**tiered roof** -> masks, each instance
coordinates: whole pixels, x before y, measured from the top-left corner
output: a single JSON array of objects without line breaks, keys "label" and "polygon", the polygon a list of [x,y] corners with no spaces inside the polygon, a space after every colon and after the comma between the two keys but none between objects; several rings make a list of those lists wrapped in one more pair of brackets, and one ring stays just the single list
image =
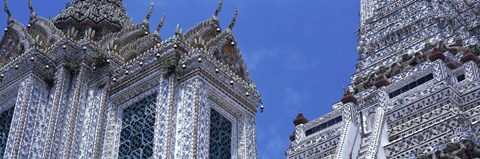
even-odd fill
[{"label": "tiered roof", "polygon": [[214,64],[216,68],[231,75],[230,80],[238,82],[249,90],[252,95],[258,95],[256,88],[249,76],[239,48],[231,31],[235,23],[239,11],[235,11],[234,17],[228,28],[221,30],[218,16],[222,8],[223,1],[221,0],[213,16],[182,33],[181,29],[177,28],[176,35],[165,40],[161,40],[159,31],[163,25],[165,14],[153,33],[150,31],[149,20],[153,12],[153,3],[144,20],[139,24],[133,24],[124,7],[121,0],[77,0],[67,4],[67,8],[57,16],[51,19],[47,19],[37,15],[34,10],[31,0],[29,0],[30,20],[27,27],[18,22],[11,16],[7,1],[4,0],[6,13],[9,17],[5,35],[0,43],[3,52],[0,58],[0,67],[4,67],[29,50],[35,50],[52,57],[55,49],[77,46],[84,49],[93,49],[96,56],[105,56],[119,65],[118,71],[122,69],[122,65],[126,66],[131,63],[137,63],[143,54],[159,54],[152,51],[162,48],[170,48],[179,47],[182,52],[177,62],[184,63],[198,56],[202,56]]}]

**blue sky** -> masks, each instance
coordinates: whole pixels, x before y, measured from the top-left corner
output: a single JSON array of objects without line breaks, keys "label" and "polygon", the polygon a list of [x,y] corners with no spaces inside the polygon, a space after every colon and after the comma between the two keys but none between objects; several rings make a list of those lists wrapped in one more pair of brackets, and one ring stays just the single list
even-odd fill
[{"label": "blue sky", "polygon": [[[343,93],[343,86],[349,84],[350,76],[354,73],[357,56],[355,31],[359,24],[359,1],[351,0],[224,0],[224,6],[220,16],[222,28],[226,28],[230,22],[235,8],[239,8],[239,16],[235,27],[233,31],[244,56],[250,74],[254,80],[261,94],[266,108],[265,113],[257,113],[257,139],[259,159],[276,159],[285,158],[284,153],[290,143],[288,138],[294,128],[292,121],[299,112],[303,112],[306,117],[311,120],[331,111],[331,105],[339,101]],[[168,16],[161,32],[163,40],[172,36],[178,23],[185,30],[210,17],[216,8],[218,0],[124,0],[129,16],[133,18],[135,23],[139,23],[144,19],[150,3],[154,2],[155,6],[154,13],[151,19],[151,29],[155,28],[164,12]],[[53,17],[65,8],[65,3],[74,0],[33,0],[34,7],[38,14],[44,17]],[[15,18],[26,24],[29,13],[26,0],[9,0],[10,9]],[[6,27],[7,15],[1,11],[0,18],[0,27]]]}]

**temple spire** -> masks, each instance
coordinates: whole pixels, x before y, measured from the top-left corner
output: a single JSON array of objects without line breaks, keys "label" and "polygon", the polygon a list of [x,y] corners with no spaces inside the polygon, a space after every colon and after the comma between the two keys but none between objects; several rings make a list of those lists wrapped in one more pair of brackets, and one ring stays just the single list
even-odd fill
[{"label": "temple spire", "polygon": [[159,32],[161,28],[162,28],[166,17],[165,13],[164,13],[160,22],[155,31],[155,32]]},{"label": "temple spire", "polygon": [[236,9],[234,13],[234,15],[232,20],[229,26],[229,29],[232,30],[235,25],[237,19],[238,13],[238,9]]},{"label": "temple spire", "polygon": [[143,22],[144,23],[149,23],[149,20],[152,14],[154,6],[153,1],[150,5],[150,7],[145,19]]},{"label": "temple spire", "polygon": [[36,17],[36,12],[35,12],[32,4],[32,0],[30,0],[28,1],[28,5],[30,12],[30,18],[32,19]]},{"label": "temple spire", "polygon": [[12,16],[12,15],[8,7],[8,3],[7,0],[4,0],[4,10],[8,16],[9,21],[10,19]]},{"label": "temple spire", "polygon": [[215,18],[216,16],[217,18],[222,8],[223,4],[223,0],[220,0],[220,1],[216,10],[214,14]]}]

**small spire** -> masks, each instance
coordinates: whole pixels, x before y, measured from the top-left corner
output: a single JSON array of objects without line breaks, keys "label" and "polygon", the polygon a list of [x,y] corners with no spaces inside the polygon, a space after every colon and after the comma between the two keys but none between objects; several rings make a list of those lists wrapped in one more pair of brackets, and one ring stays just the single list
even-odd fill
[{"label": "small spire", "polygon": [[175,33],[179,33],[179,30],[180,24],[177,24],[176,28]]},{"label": "small spire", "polygon": [[162,28],[166,17],[165,13],[164,13],[160,22],[155,31],[155,32],[159,32],[161,28]]},{"label": "small spire", "polygon": [[8,7],[8,4],[7,0],[4,0],[4,10],[8,16],[9,20],[12,16],[12,15]]},{"label": "small spire", "polygon": [[223,0],[220,0],[220,1],[216,10],[214,14],[215,18],[216,16],[217,18],[222,8],[223,4]]},{"label": "small spire", "polygon": [[148,23],[153,11],[154,6],[153,1],[150,5],[149,11],[148,12],[144,21],[144,23]]},{"label": "small spire", "polygon": [[28,6],[30,10],[30,17],[31,19],[35,17],[36,17],[36,12],[35,12],[32,4],[32,0],[29,0],[28,5]]},{"label": "small spire", "polygon": [[232,20],[229,26],[230,30],[232,30],[235,25],[237,19],[238,13],[238,9],[235,9],[235,12]]},{"label": "small spire", "polygon": [[176,28],[175,33],[176,36],[180,36],[182,33],[182,29],[180,28],[180,24],[177,24]]}]

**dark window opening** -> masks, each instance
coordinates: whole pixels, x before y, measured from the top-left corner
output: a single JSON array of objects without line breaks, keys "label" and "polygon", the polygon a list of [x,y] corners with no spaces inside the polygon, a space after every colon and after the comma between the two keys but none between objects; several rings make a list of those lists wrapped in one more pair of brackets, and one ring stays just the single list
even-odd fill
[{"label": "dark window opening", "polygon": [[327,128],[338,123],[342,121],[342,116],[338,116],[340,117],[337,117],[326,122],[312,128],[306,131],[306,136],[308,136],[315,133]]},{"label": "dark window opening", "polygon": [[230,121],[224,117],[218,112],[213,109],[211,109],[210,124],[210,148],[209,146],[210,159],[222,159],[231,158],[231,139],[232,125]]},{"label": "dark window opening", "polygon": [[429,81],[433,79],[433,74],[429,74],[409,84],[405,85],[405,86],[390,93],[389,94],[389,98],[391,98],[395,97],[412,89]]},{"label": "dark window opening", "polygon": [[465,80],[465,74],[463,74],[458,76],[457,77],[457,81],[460,82],[464,80]]}]

